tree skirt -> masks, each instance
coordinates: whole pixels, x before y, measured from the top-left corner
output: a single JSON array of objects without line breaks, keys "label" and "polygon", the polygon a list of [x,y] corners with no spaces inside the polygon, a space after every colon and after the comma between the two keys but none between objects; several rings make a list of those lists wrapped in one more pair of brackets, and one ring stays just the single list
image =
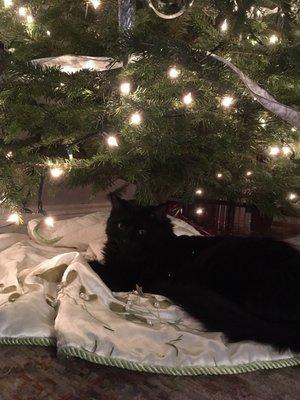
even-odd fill
[{"label": "tree skirt", "polygon": [[[100,251],[105,239],[104,230],[108,212],[103,212],[56,223],[55,228],[46,228],[38,220],[30,221],[28,228],[29,235],[13,234],[2,234],[0,242],[0,344],[35,344],[47,346],[52,345],[57,346],[58,353],[66,356],[79,357],[94,363],[147,372],[165,373],[175,375],[227,374],[300,365],[300,356],[290,352],[278,353],[270,347],[252,342],[243,342],[227,344],[221,332],[205,332],[201,324],[161,296],[134,292],[128,293],[112,293],[88,265],[86,258],[101,257]],[[172,219],[177,234],[196,234],[193,228],[181,221]],[[71,250],[70,241],[76,248]]]}]

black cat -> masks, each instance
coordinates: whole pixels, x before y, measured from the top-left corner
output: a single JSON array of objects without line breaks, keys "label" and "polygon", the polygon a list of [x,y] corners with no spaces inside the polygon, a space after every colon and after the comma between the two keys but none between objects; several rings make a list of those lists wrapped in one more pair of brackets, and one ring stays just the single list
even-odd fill
[{"label": "black cat", "polygon": [[207,331],[222,331],[230,341],[252,340],[272,345],[279,350],[289,349],[300,353],[300,253],[286,243],[270,239],[227,237],[176,236],[173,232],[171,221],[167,218],[164,206],[142,207],[121,199],[115,195],[111,195],[112,209],[106,230],[108,239],[104,249],[104,267],[95,261],[90,264],[112,291],[130,291],[135,289],[138,284],[145,292],[165,295],[203,323]]}]

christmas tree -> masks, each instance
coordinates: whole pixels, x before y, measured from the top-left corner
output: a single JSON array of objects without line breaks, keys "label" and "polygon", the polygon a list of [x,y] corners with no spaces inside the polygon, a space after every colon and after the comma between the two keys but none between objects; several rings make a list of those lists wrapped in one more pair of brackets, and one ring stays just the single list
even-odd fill
[{"label": "christmas tree", "polygon": [[[174,1],[138,1],[130,29],[118,28],[119,9],[117,0],[0,0],[0,39],[2,46],[0,57],[0,115],[1,123],[0,146],[0,191],[2,204],[20,213],[41,188],[41,183],[56,186],[55,179],[65,185],[92,185],[95,191],[108,188],[118,177],[137,186],[136,199],[145,204],[161,202],[173,197],[189,200],[197,196],[218,200],[241,201],[255,205],[264,215],[277,215],[297,206],[297,131],[294,125],[269,112],[251,94],[243,82],[228,66],[212,57],[211,52],[231,62],[273,96],[278,102],[296,109],[299,104],[296,82],[297,47],[296,43],[298,11],[296,2],[280,0],[233,1],[199,0],[194,2]],[[46,66],[32,60],[63,56],[72,55],[67,66]],[[153,12],[148,3],[161,12],[177,12],[186,2],[191,6],[177,19],[162,19]],[[78,67],[78,56],[109,57],[104,71],[99,71],[97,59],[90,58]]]}]

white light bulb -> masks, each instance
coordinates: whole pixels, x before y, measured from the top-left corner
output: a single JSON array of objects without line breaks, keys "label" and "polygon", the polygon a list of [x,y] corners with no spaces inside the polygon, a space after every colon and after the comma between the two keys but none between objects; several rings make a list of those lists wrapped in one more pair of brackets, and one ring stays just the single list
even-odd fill
[{"label": "white light bulb", "polygon": [[283,154],[286,156],[290,155],[292,153],[292,149],[288,146],[283,146],[282,149]]},{"label": "white light bulb", "polygon": [[131,90],[131,86],[130,82],[123,82],[122,84],[121,82],[120,89],[120,93],[123,95],[127,95],[129,94]]},{"label": "white light bulb", "polygon": [[25,17],[27,14],[27,9],[24,7],[20,7],[18,11],[18,13],[21,17]]},{"label": "white light bulb", "polygon": [[142,121],[142,117],[140,113],[138,112],[133,113],[130,117],[130,123],[134,125],[139,125]]},{"label": "white light bulb", "polygon": [[168,71],[168,75],[171,79],[175,79],[178,78],[179,74],[180,76],[181,71],[175,67],[171,67]]},{"label": "white light bulb", "polygon": [[222,24],[221,23],[220,29],[222,32],[226,32],[228,30],[228,26],[227,19],[225,19]]},{"label": "white light bulb", "polygon": [[278,36],[274,34],[270,36],[269,39],[269,43],[272,44],[276,44],[279,40]]},{"label": "white light bulb", "polygon": [[194,192],[198,195],[202,195],[203,194],[203,190],[202,189],[198,189]]},{"label": "white light bulb", "polygon": [[259,120],[260,124],[263,128],[266,126],[266,120],[264,118],[260,118]]},{"label": "white light bulb", "polygon": [[13,155],[12,151],[10,151],[6,154],[6,158],[9,159],[13,157]]},{"label": "white light bulb", "polygon": [[200,207],[201,208],[197,208],[196,210],[196,214],[201,215],[204,213],[204,209]]},{"label": "white light bulb", "polygon": [[19,214],[17,213],[13,213],[9,215],[7,219],[7,222],[11,223],[20,224],[21,220],[21,218]]},{"label": "white light bulb", "polygon": [[246,176],[248,176],[248,177],[252,175],[253,173],[253,172],[249,170],[249,171],[246,172]]},{"label": "white light bulb", "polygon": [[73,154],[71,150],[68,150],[69,161],[70,159],[72,161],[74,158]]},{"label": "white light bulb", "polygon": [[62,168],[58,167],[51,167],[50,169],[50,173],[53,178],[57,178],[61,177],[64,173],[64,170]]},{"label": "white light bulb", "polygon": [[229,107],[233,104],[234,100],[233,97],[229,96],[224,96],[221,100],[221,104],[224,108],[228,108]]},{"label": "white light bulb", "polygon": [[189,92],[189,93],[183,96],[183,103],[188,106],[192,104],[193,100],[193,98],[191,92]]},{"label": "white light bulb", "polygon": [[63,66],[62,65],[61,70],[64,72],[69,74],[77,72],[80,69],[76,67],[67,66]]},{"label": "white light bulb", "polygon": [[11,0],[5,0],[3,1],[4,5],[5,8],[9,8],[13,5],[13,1]]},{"label": "white light bulb", "polygon": [[47,36],[49,36],[50,38],[51,34],[51,33],[48,29],[46,32]]},{"label": "white light bulb", "polygon": [[90,0],[91,3],[96,10],[100,5],[101,3],[101,0]]},{"label": "white light bulb", "polygon": [[55,221],[53,217],[49,216],[44,219],[44,223],[49,227],[54,227],[54,225]]},{"label": "white light bulb", "polygon": [[216,176],[219,180],[220,179],[223,177],[223,174],[221,173],[217,173]]},{"label": "white light bulb", "polygon": [[275,156],[279,155],[280,151],[280,148],[277,146],[273,146],[271,147],[270,148],[269,153],[271,156]]},{"label": "white light bulb", "polygon": [[296,193],[289,193],[288,196],[288,200],[289,200],[293,201],[297,199],[297,197],[298,197]]},{"label": "white light bulb", "polygon": [[106,140],[108,145],[108,146],[113,147],[118,147],[118,142],[115,136],[111,135],[109,136],[108,136]]},{"label": "white light bulb", "polygon": [[28,15],[26,18],[26,20],[28,24],[32,24],[34,21],[34,19],[32,15]]}]

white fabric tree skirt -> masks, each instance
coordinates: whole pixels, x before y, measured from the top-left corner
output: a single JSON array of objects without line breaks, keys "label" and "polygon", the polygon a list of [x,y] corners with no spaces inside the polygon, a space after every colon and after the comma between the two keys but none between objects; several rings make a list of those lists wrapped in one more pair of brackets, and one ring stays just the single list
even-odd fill
[{"label": "white fabric tree skirt", "polygon": [[[108,210],[83,217],[57,222],[54,228],[46,228],[36,220],[30,222],[28,226],[29,235],[12,233],[1,234],[0,246],[0,344],[27,344],[56,345],[59,354],[78,357],[97,363],[142,371],[164,373],[177,375],[219,374],[247,372],[261,369],[300,365],[300,356],[289,352],[278,353],[270,347],[252,342],[241,342],[228,345],[220,332],[205,332],[200,324],[181,309],[160,296],[142,295],[135,292],[129,293],[112,293],[91,269],[84,257],[100,257],[100,250],[105,240],[105,228]],[[177,234],[197,234],[193,228],[181,221],[172,218]]]}]

